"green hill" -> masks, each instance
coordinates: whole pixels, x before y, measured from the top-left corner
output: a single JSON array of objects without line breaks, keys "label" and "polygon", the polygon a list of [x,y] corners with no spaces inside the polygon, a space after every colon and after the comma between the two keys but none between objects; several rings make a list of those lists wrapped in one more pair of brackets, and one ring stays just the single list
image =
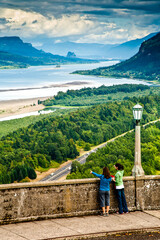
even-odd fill
[{"label": "green hill", "polygon": [[[146,85],[130,84],[123,84],[121,85],[105,86],[103,85],[97,88],[93,88],[87,87],[89,88],[83,88],[79,90],[68,90],[65,92],[60,91],[57,95],[52,98],[49,98],[43,101],[39,101],[39,105],[41,103],[46,106],[60,105],[61,106],[86,106],[98,104],[116,100],[120,101],[120,99],[126,99],[131,96],[133,92],[134,95],[141,94],[149,94],[144,92],[147,90],[151,89],[150,87]],[[156,88],[152,88],[152,93],[154,89]]]},{"label": "green hill", "polygon": [[[102,175],[102,170],[104,166],[108,166],[112,174],[115,175],[116,171],[113,165],[117,162],[121,163],[124,166],[125,172],[124,171],[125,176],[130,176],[132,173],[132,169],[134,165],[134,162],[135,132],[131,132],[122,137],[118,138],[114,141],[109,143],[104,147],[99,149],[95,152],[91,154],[87,157],[86,163],[82,165],[76,161],[73,161],[72,165],[71,172],[67,177],[67,179],[95,178],[90,173],[91,170],[96,172]],[[156,122],[158,123],[148,125],[145,128],[141,128],[141,148],[142,162],[142,166],[145,172],[145,175],[158,175],[160,172],[160,146],[159,142],[160,136],[160,122]]]},{"label": "green hill", "polygon": [[[56,163],[60,164],[69,159],[74,159],[78,154],[79,149],[85,149],[95,145],[97,145],[134,128],[135,124],[132,113],[132,107],[138,102],[144,107],[142,124],[152,121],[160,117],[159,104],[160,100],[160,96],[152,95],[154,96],[137,97],[139,98],[134,97],[125,101],[97,105],[86,109],[80,109],[74,112],[68,114],[55,117],[47,117],[24,128],[21,128],[1,138],[0,143],[0,183],[8,183],[16,181],[20,181],[27,176],[30,178],[35,178],[35,174],[34,170],[40,167],[45,169],[51,167]],[[145,166],[150,166],[149,158]],[[153,172],[156,168],[158,170],[156,166],[153,166]],[[159,151],[155,157],[159,156]],[[159,140],[157,144],[159,149]]]},{"label": "green hill", "polygon": [[131,58],[118,64],[108,67],[106,67],[94,69],[90,71],[77,71],[73,73],[76,73],[88,75],[109,76],[116,77],[124,77],[133,78],[144,79],[153,81],[154,80],[160,81],[160,60],[159,62],[160,56],[160,33],[158,33],[158,34],[146,41],[142,43],[138,53]]},{"label": "green hill", "polygon": [[27,67],[31,65],[35,65],[34,59],[32,62],[32,59],[27,57],[22,56],[10,53],[2,51],[0,51],[0,68],[22,68]]}]

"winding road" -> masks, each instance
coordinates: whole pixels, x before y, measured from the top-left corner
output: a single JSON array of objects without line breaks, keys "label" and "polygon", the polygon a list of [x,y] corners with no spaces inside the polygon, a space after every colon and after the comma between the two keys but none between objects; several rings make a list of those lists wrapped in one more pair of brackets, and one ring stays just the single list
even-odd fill
[{"label": "winding road", "polygon": [[[69,163],[62,167],[61,167],[54,172],[44,178],[40,180],[40,182],[47,181],[53,181],[58,180],[63,177],[70,173],[71,167],[72,162],[69,162]],[[129,131],[128,131],[109,140],[104,143],[101,144],[95,147],[91,150],[87,152],[83,155],[75,159],[73,159],[77,161],[81,164],[84,164],[86,162],[86,158],[92,153],[97,151],[100,148],[106,147],[107,143],[112,142],[116,139],[125,135],[130,132],[134,131],[134,129],[133,129]],[[160,119],[156,120],[155,120],[144,125],[142,126],[145,127],[147,125],[160,121]]]}]

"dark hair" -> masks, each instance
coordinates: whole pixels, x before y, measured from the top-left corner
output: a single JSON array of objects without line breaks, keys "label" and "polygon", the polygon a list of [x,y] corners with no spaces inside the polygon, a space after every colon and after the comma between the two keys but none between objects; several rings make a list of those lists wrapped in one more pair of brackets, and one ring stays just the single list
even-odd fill
[{"label": "dark hair", "polygon": [[103,170],[103,174],[106,179],[110,178],[111,177],[110,174],[108,167],[104,167]]},{"label": "dark hair", "polygon": [[118,169],[119,170],[123,170],[124,169],[123,165],[119,164],[121,163],[116,163],[115,165]]}]

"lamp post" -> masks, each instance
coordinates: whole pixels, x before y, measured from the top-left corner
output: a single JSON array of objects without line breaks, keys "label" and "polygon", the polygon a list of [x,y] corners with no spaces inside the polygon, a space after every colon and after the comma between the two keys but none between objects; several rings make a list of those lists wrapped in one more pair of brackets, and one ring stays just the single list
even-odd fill
[{"label": "lamp post", "polygon": [[132,170],[132,176],[143,176],[144,174],[144,170],[142,169],[141,160],[141,148],[140,131],[140,121],[142,117],[142,115],[143,109],[141,105],[137,104],[133,107],[133,114],[135,121],[136,119],[135,134],[135,153],[134,166]]}]

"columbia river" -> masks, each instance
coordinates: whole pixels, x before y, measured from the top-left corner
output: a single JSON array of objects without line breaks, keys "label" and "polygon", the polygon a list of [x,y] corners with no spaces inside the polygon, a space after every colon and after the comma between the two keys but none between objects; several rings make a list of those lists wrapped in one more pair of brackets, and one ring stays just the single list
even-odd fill
[{"label": "columbia river", "polygon": [[107,61],[103,62],[88,64],[77,64],[61,65],[59,68],[54,65],[40,66],[31,67],[24,69],[6,69],[0,70],[0,101],[18,99],[24,99],[42,97],[49,97],[55,95],[60,91],[66,91],[69,89],[79,89],[85,87],[98,87],[102,85],[108,86],[120,84],[149,84],[144,81],[140,81],[132,79],[120,78],[122,79],[114,78],[108,78],[92,76],[86,76],[75,74],[69,74],[77,70],[85,70],[92,69],[100,67],[109,66],[117,63],[117,61]]}]

